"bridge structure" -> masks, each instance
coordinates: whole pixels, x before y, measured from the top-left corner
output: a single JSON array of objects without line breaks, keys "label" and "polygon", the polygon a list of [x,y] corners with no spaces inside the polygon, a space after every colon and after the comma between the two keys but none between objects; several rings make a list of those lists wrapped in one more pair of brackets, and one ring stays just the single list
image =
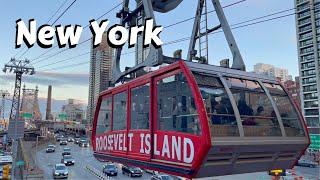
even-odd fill
[{"label": "bridge structure", "polygon": [[42,119],[42,117],[39,106],[38,99],[38,93],[39,91],[37,85],[35,89],[27,89],[25,85],[24,85],[22,90],[22,100],[20,110],[21,117],[25,119],[26,120],[38,121]]}]

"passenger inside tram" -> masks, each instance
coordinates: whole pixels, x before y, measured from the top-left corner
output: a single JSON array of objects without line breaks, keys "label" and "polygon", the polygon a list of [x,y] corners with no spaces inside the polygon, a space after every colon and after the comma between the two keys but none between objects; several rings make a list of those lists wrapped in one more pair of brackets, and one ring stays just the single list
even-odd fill
[{"label": "passenger inside tram", "polygon": [[199,135],[201,131],[198,117],[198,113],[194,102],[194,98],[191,91],[186,79],[182,73],[181,73],[165,78],[157,82],[157,86],[158,118],[158,130],[167,130],[188,133],[196,135]]}]

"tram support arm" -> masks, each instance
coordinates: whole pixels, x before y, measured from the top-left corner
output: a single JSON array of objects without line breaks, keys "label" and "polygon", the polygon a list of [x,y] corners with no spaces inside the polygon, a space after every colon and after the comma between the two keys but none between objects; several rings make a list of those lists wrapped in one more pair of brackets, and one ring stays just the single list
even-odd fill
[{"label": "tram support arm", "polygon": [[233,56],[233,63],[231,68],[245,71],[246,69],[244,62],[241,55],[238,47],[235,40],[230,27],[228,23],[220,3],[219,0],[212,0],[212,2],[219,20],[227,41],[230,49]]}]

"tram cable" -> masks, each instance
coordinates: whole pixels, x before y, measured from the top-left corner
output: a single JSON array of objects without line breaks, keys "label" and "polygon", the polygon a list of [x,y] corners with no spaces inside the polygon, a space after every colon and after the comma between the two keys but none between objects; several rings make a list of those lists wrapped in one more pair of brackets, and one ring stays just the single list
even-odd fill
[{"label": "tram cable", "polygon": [[77,0],[74,0],[61,14],[60,15],[52,24],[52,25],[56,23],[66,12],[70,9]]},{"label": "tram cable", "polygon": [[[69,50],[68,48],[57,52],[51,55],[49,55],[49,58],[45,57],[47,58],[40,59],[41,57],[51,51],[56,47],[58,47],[58,45],[56,45],[48,50],[37,57],[31,60],[31,62],[37,60],[33,65],[48,59],[54,57],[55,55],[59,55],[61,53],[67,50]],[[118,4],[105,13],[98,17],[96,20],[98,20],[100,19],[111,12],[117,8],[124,3],[122,3],[122,2]],[[164,28],[168,28],[188,21],[193,19],[196,17],[191,17],[193,18],[188,18],[184,20],[178,22],[165,26],[164,27]],[[246,1],[247,0],[241,0],[227,5],[222,7],[225,8],[230,7]],[[84,29],[89,27],[89,24],[85,26]],[[85,42],[86,42],[93,38],[88,38],[90,39],[86,39]],[[206,13],[211,13],[215,11],[213,10]],[[80,42],[78,45],[82,44],[84,42]],[[39,58],[40,60],[38,60]]]},{"label": "tram cable", "polygon": [[[61,9],[66,3],[68,0],[65,0],[58,8],[51,16],[48,20],[46,24],[48,24],[52,19]],[[25,48],[30,49],[25,46],[24,48],[23,48],[19,51],[13,56],[14,58],[19,54],[25,49]],[[27,50],[23,53],[22,52],[22,56],[21,54],[18,59],[24,55],[25,54]]]},{"label": "tram cable", "polygon": [[[254,21],[268,17],[280,14],[294,10],[296,8],[292,8],[288,9],[279,11],[266,15],[265,15],[251,19],[237,23],[231,25],[231,29],[237,29],[262,23],[278,19],[284,18],[290,16],[294,15],[297,13],[292,13],[275,17],[247,24],[244,23],[246,23]],[[183,37],[185,38],[181,38],[167,42],[162,45],[163,46],[174,44],[190,40],[190,37]],[[135,53],[135,51],[131,51],[123,53],[120,55],[126,55]],[[209,35],[210,35],[223,32],[222,30],[218,31],[209,33]],[[52,65],[58,63],[53,63],[42,66],[40,68]],[[80,56],[78,55],[71,58],[67,58],[70,60]],[[45,69],[50,71],[53,69]],[[62,61],[65,62],[65,60]],[[243,24],[245,25],[240,25]],[[89,40],[92,38],[88,39]],[[67,48],[66,50],[68,50]],[[87,54],[89,54],[88,52]]]},{"label": "tram cable", "polygon": [[[53,50],[57,47],[59,46],[57,45],[54,46],[46,51],[35,58],[31,59],[31,62],[35,61],[37,61],[32,64],[36,64],[45,60],[48,59],[47,57],[45,58],[41,58],[45,55]],[[106,12],[98,17],[96,20],[98,20],[102,18],[113,11],[121,5],[123,4],[122,2],[117,4],[116,5]],[[69,50],[67,47],[66,49],[59,51],[53,54],[49,55],[49,59],[50,58],[55,56],[53,55],[55,54],[57,55],[67,50]],[[82,44],[90,40],[92,38],[88,39],[87,39],[79,43],[78,45]],[[89,27],[89,24],[88,24],[82,29],[85,29]],[[39,59],[41,60],[38,60]]]},{"label": "tram cable", "polygon": [[[74,4],[74,3],[78,0],[74,0],[62,13],[58,16],[58,19],[57,17],[53,23],[51,23],[51,27],[52,26],[66,13]],[[28,48],[23,54],[18,57],[18,59],[19,59],[25,55],[29,50],[31,48]],[[32,61],[33,60],[29,61],[32,62]]]}]

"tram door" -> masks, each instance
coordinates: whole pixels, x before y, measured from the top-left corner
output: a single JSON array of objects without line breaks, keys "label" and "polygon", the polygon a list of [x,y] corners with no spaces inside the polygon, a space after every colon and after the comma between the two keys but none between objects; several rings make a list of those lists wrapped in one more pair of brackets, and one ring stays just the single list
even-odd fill
[{"label": "tram door", "polygon": [[129,99],[130,99],[128,115],[130,120],[128,122],[128,133],[127,140],[129,147],[127,153],[128,156],[136,159],[145,160],[150,160],[152,152],[152,141],[151,126],[152,128],[151,121],[151,106],[150,106],[152,90],[151,87],[151,81],[148,79],[146,79],[129,86]]}]

